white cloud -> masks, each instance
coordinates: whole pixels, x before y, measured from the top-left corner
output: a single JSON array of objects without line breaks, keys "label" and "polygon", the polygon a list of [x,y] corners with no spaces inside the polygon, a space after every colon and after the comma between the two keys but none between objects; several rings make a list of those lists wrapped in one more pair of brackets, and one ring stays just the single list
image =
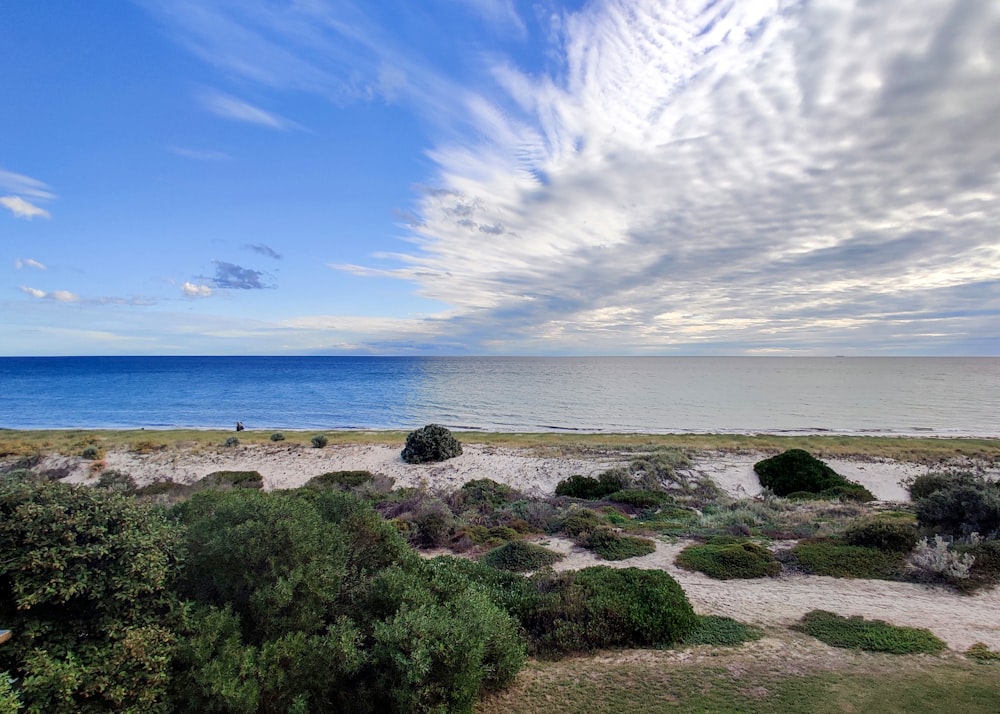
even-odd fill
[{"label": "white cloud", "polygon": [[47,292],[39,289],[26,286],[20,286],[20,290],[26,294],[38,299],[46,299],[53,300],[57,302],[70,303],[80,302],[81,297],[69,291],[63,290],[58,290]]},{"label": "white cloud", "polygon": [[0,169],[0,190],[42,201],[54,199],[54,195],[46,184],[36,179],[30,177]]},{"label": "white cloud", "polygon": [[51,214],[46,210],[39,207],[25,200],[19,196],[4,196],[0,198],[0,204],[9,210],[18,218],[31,219],[36,217],[51,218]]},{"label": "white cloud", "polygon": [[266,111],[247,102],[223,93],[214,92],[203,95],[201,99],[203,106],[213,114],[228,119],[283,131],[300,128],[297,124],[276,114]]},{"label": "white cloud", "polygon": [[212,295],[213,291],[211,287],[207,285],[201,285],[188,282],[184,282],[181,287],[184,294],[189,297],[208,297]]},{"label": "white cloud", "polygon": [[47,270],[47,266],[33,259],[29,258],[23,259],[19,258],[15,260],[15,267],[18,271],[24,268],[31,268],[39,270]]}]

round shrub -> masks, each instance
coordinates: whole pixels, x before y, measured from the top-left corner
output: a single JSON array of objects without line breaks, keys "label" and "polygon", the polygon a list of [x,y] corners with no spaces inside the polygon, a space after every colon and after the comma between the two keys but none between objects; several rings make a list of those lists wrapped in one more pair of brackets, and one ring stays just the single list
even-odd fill
[{"label": "round shrub", "polygon": [[317,488],[338,488],[343,490],[347,490],[358,487],[367,482],[373,480],[374,476],[370,471],[364,470],[346,470],[342,471],[329,472],[313,477],[305,484],[306,487]]},{"label": "round shrub", "polygon": [[236,447],[240,445],[240,442],[238,438],[233,436],[227,438],[224,445],[230,448]]},{"label": "round shrub", "polygon": [[626,485],[627,475],[620,470],[613,469],[604,472],[597,478],[579,475],[574,475],[558,483],[555,490],[556,496],[565,496],[589,500],[598,500],[613,493],[619,492]]},{"label": "round shrub", "polygon": [[281,432],[276,432],[270,435],[270,439],[272,442],[285,441],[285,435]]},{"label": "round shrub", "polygon": [[917,501],[917,517],[920,525],[941,532],[957,535],[968,535],[975,532],[984,535],[991,534],[1000,530],[1000,491],[990,483],[976,481],[955,484],[943,489],[935,491]]},{"label": "round shrub", "polygon": [[945,490],[953,486],[974,484],[978,480],[975,475],[967,472],[933,472],[916,477],[906,485],[913,502],[925,498],[935,492]]},{"label": "round shrub", "polygon": [[740,541],[733,543],[710,543],[689,546],[680,552],[676,559],[676,564],[683,568],[700,572],[715,579],[747,579],[779,575],[781,566],[769,549],[749,541]]},{"label": "round shrub", "polygon": [[511,541],[490,551],[480,558],[480,563],[500,569],[516,572],[525,572],[537,570],[552,565],[564,557],[559,554],[538,545],[521,541]]},{"label": "round shrub", "polygon": [[312,436],[311,441],[312,446],[316,448],[324,448],[328,443],[328,437],[322,434]]},{"label": "round shrub", "polygon": [[762,486],[771,490],[775,495],[784,496],[806,492],[818,494],[830,498],[843,497],[851,500],[866,501],[874,500],[874,496],[863,487],[842,477],[826,464],[802,449],[791,449],[773,457],[757,462],[754,467]]},{"label": "round shrub", "polygon": [[656,546],[652,539],[622,535],[610,527],[603,526],[595,529],[587,535],[583,545],[604,559],[615,561],[644,556],[655,552]]},{"label": "round shrub", "polygon": [[103,471],[100,476],[95,486],[101,489],[127,495],[134,494],[137,489],[136,481],[129,475],[113,470]]},{"label": "round shrub", "polygon": [[447,428],[436,424],[430,424],[410,433],[407,437],[401,456],[405,462],[413,464],[444,461],[462,454],[462,446]]},{"label": "round shrub", "polygon": [[89,446],[83,449],[81,456],[85,459],[90,460],[96,460],[100,458],[101,452],[99,448],[94,446]]},{"label": "round shrub", "polygon": [[909,514],[882,514],[857,520],[850,524],[844,535],[845,542],[850,545],[870,547],[885,551],[908,553],[916,546],[918,539],[916,518]]},{"label": "round shrub", "polygon": [[561,522],[559,530],[569,536],[574,538],[590,532],[594,530],[598,527],[605,524],[605,520],[596,512],[590,509],[584,508],[578,508],[570,511]]}]

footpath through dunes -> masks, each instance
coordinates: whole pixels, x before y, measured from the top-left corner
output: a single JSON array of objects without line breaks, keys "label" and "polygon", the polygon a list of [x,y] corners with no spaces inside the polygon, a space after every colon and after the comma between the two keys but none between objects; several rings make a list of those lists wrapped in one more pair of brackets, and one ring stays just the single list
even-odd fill
[{"label": "footpath through dunes", "polygon": [[678,567],[673,563],[679,551],[696,541],[684,540],[673,543],[656,542],[656,552],[623,561],[607,561],[561,537],[552,537],[543,541],[549,548],[567,556],[553,567],[558,570],[575,570],[596,565],[665,570],[679,582],[698,614],[727,616],[746,623],[767,626],[789,626],[811,610],[822,609],[842,615],[884,620],[894,625],[927,628],[955,650],[964,651],[977,642],[983,642],[994,650],[1000,650],[1000,588],[995,587],[971,596],[958,594],[944,587],[891,581],[854,579],[798,574],[783,574],[775,578],[717,580]]}]

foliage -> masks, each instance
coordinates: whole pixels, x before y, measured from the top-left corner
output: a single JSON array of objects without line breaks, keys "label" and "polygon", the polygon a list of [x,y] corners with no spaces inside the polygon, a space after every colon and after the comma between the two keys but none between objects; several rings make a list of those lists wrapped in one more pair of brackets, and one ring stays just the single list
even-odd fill
[{"label": "foliage", "polygon": [[522,623],[529,635],[536,653],[551,656],[618,646],[650,646],[665,645],[680,641],[696,625],[697,619],[683,591],[675,580],[664,571],[596,566],[577,571],[545,576],[535,581],[539,594],[538,602],[522,614]]},{"label": "foliage", "polygon": [[641,489],[631,489],[614,492],[607,496],[607,500],[612,502],[631,506],[644,509],[654,508],[672,501],[672,497],[664,492]]},{"label": "foliage", "polygon": [[756,543],[740,539],[733,539],[737,542],[728,542],[724,539],[716,539],[705,544],[688,546],[677,555],[676,564],[685,569],[697,571],[716,579],[758,578],[778,575],[781,571],[781,566],[770,550]]},{"label": "foliage", "polygon": [[590,532],[607,522],[603,519],[600,514],[590,509],[584,508],[576,508],[570,510],[564,517],[559,527],[560,531],[571,537],[577,537]]},{"label": "foliage", "polygon": [[925,498],[935,492],[961,485],[967,485],[975,483],[980,480],[975,475],[969,472],[930,472],[914,478],[905,484],[912,500],[916,501]]},{"label": "foliage", "polygon": [[621,490],[626,485],[624,477],[616,470],[610,470],[602,473],[596,478],[579,475],[574,475],[558,483],[554,491],[557,496],[564,496],[588,500],[598,500]]},{"label": "foliage", "polygon": [[207,474],[195,484],[195,488],[224,489],[236,488],[241,489],[261,489],[263,485],[263,477],[258,471],[228,471],[224,470]]},{"label": "foliage", "polygon": [[0,668],[17,677],[19,693],[29,711],[64,712],[94,711],[145,712],[165,711],[175,637],[172,629],[180,606],[170,582],[183,555],[178,530],[158,512],[121,495],[102,490],[59,483],[31,484],[5,482],[0,490],[0,621],[18,634],[0,648]]},{"label": "foliage", "polygon": [[1000,660],[1000,652],[993,651],[984,643],[980,642],[976,642],[967,649],[965,653],[967,657],[983,662]]},{"label": "foliage", "polygon": [[523,497],[520,493],[508,485],[500,483],[488,478],[483,478],[468,481],[450,495],[449,502],[452,508],[457,512],[473,509],[481,515],[490,515],[505,505]]},{"label": "foliage", "polygon": [[311,438],[310,442],[314,448],[324,448],[328,443],[328,437],[322,434],[318,434]]},{"label": "foliage", "polygon": [[823,495],[825,497],[837,497],[842,496],[851,500],[868,501],[874,500],[874,496],[860,485],[846,479],[838,474],[824,462],[801,449],[790,449],[776,456],[757,462],[754,467],[762,486],[771,490],[775,495],[782,496],[804,492]]},{"label": "foliage", "polygon": [[829,645],[837,647],[895,654],[907,654],[936,653],[945,649],[946,644],[927,629],[895,626],[880,620],[869,621],[859,617],[843,617],[831,612],[820,610],[814,610],[807,613],[793,628],[817,638]]},{"label": "foliage", "polygon": [[137,491],[137,486],[134,479],[129,475],[113,470],[109,470],[101,473],[95,486],[97,488],[127,495],[133,494]]},{"label": "foliage", "polygon": [[282,432],[275,432],[270,435],[270,441],[275,442],[284,441],[286,437]]},{"label": "foliage", "polygon": [[411,464],[415,464],[444,461],[462,454],[462,449],[461,445],[448,429],[440,425],[434,424],[429,424],[408,434],[401,456],[404,461]]},{"label": "foliage", "polygon": [[552,565],[563,557],[562,555],[535,544],[522,541],[511,541],[488,552],[479,559],[480,563],[496,568],[516,572],[528,572]]},{"label": "foliage", "polygon": [[12,681],[7,672],[0,671],[0,714],[16,714],[21,708],[21,699],[18,692],[13,687]]},{"label": "foliage", "polygon": [[760,628],[748,625],[724,616],[710,615],[697,617],[697,623],[682,640],[682,644],[687,646],[700,645],[725,646],[734,646],[761,639],[765,633]]},{"label": "foliage", "polygon": [[956,551],[973,559],[968,579],[960,580],[950,580],[950,584],[965,592],[971,592],[984,587],[989,587],[1000,583],[1000,541],[993,539],[986,540],[972,536],[969,544],[960,543],[954,546]]},{"label": "foliage", "polygon": [[621,560],[648,555],[655,552],[656,546],[653,540],[646,538],[622,535],[610,527],[604,526],[590,531],[581,541],[582,545],[606,560]]},{"label": "foliage", "polygon": [[881,550],[908,553],[917,545],[918,538],[916,518],[912,515],[904,513],[886,513],[856,520],[848,526],[844,534],[846,544],[875,548]]},{"label": "foliage", "polygon": [[100,459],[102,455],[100,447],[89,446],[84,448],[81,454],[82,458],[89,460],[95,460]]},{"label": "foliage", "polygon": [[225,440],[224,446],[231,448],[236,447],[240,445],[240,440],[234,436],[230,436]]},{"label": "foliage", "polygon": [[972,567],[976,557],[968,553],[960,553],[952,549],[949,544],[942,536],[936,535],[933,540],[925,539],[917,545],[909,561],[917,568],[933,575],[938,576],[950,582],[969,579]]},{"label": "foliage", "polygon": [[374,476],[370,471],[364,470],[344,470],[342,471],[328,472],[311,478],[305,485],[306,487],[319,488],[338,488],[344,490],[349,490],[373,480]]},{"label": "foliage", "polygon": [[835,577],[869,579],[896,579],[900,577],[905,563],[905,554],[846,544],[836,539],[828,538],[815,538],[801,541],[793,547],[792,552],[799,566],[807,573]]},{"label": "foliage", "polygon": [[981,480],[963,480],[933,491],[916,502],[918,520],[921,526],[939,532],[957,535],[968,535],[972,533],[989,534],[1000,532],[1000,489],[995,484]]}]

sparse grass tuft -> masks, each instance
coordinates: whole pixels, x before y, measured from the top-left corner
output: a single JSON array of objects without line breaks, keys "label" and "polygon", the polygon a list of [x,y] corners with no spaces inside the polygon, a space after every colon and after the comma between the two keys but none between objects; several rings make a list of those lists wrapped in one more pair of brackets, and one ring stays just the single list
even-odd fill
[{"label": "sparse grass tuft", "polygon": [[823,610],[813,610],[807,614],[792,628],[817,638],[830,646],[894,654],[930,654],[940,652],[946,648],[946,644],[927,629],[895,626],[880,620],[869,621],[859,617],[845,617]]},{"label": "sparse grass tuft", "polygon": [[701,645],[724,646],[736,646],[744,643],[761,639],[765,633],[760,628],[745,624],[727,617],[714,615],[698,616],[698,621],[694,628],[683,638],[682,644],[688,646]]}]

